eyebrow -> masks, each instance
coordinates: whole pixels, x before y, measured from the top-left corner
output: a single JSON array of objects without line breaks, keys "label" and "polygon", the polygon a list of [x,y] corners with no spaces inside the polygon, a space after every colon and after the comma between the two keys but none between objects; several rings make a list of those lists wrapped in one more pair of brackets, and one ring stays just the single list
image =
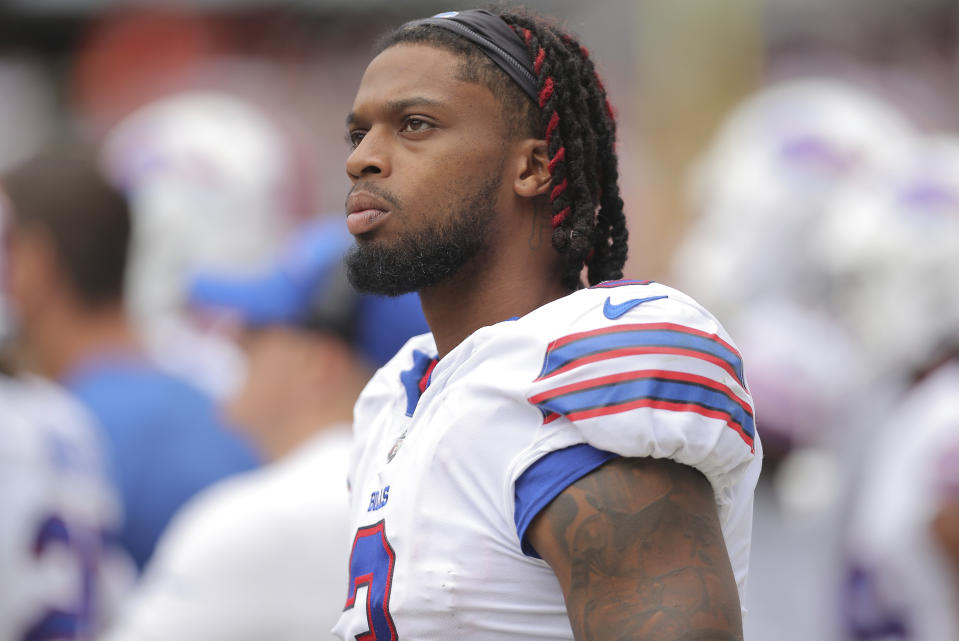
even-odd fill
[{"label": "eyebrow", "polygon": [[[384,105],[384,110],[388,113],[397,113],[413,107],[438,107],[444,104],[440,101],[434,99],[423,97],[412,97],[388,102]],[[351,111],[346,118],[346,125],[350,126],[361,120],[355,113]]]}]

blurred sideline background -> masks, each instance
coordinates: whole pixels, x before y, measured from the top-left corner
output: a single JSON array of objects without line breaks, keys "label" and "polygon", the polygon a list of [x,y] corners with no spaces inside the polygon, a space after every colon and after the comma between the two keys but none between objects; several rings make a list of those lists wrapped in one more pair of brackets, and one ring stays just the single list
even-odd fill
[{"label": "blurred sideline background", "polygon": [[[621,186],[630,222],[629,277],[657,279],[684,288],[717,314],[744,350],[768,458],[757,497],[747,633],[749,641],[849,638],[850,616],[843,590],[852,562],[858,505],[870,474],[870,443],[881,440],[879,425],[917,379],[953,353],[959,332],[956,271],[959,171],[959,11],[954,0],[609,0],[532,0],[524,4],[561,18],[590,47],[618,115]],[[346,191],[344,121],[376,35],[406,20],[473,4],[461,2],[351,0],[198,0],[157,4],[100,0],[6,0],[0,7],[0,172],[16,165],[64,130],[75,128],[110,144],[120,182],[135,181],[151,158],[130,160],[148,132],[116,133],[116,126],[143,106],[182,90],[216,90],[240,97],[282,126],[281,158],[244,169],[250,182],[276,172],[280,185],[264,182],[262,190],[286,193],[282,211],[248,228],[244,243],[223,241],[233,210],[227,201],[218,219],[185,221],[169,243],[194,242],[209,261],[261,267],[291,229],[318,214],[341,212]],[[131,297],[141,315],[161,314],[179,304],[177,278],[159,251],[142,273],[150,291]],[[239,144],[228,128],[208,142],[227,156]],[[875,282],[891,286],[897,274],[905,280],[889,305]],[[883,600],[856,583],[871,605]],[[209,387],[229,386],[220,373]],[[204,181],[203,159],[192,170]]]}]

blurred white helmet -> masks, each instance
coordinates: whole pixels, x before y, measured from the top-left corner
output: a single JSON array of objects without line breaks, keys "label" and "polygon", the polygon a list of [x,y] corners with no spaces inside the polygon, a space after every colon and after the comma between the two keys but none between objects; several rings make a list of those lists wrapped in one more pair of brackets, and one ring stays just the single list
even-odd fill
[{"label": "blurred white helmet", "polygon": [[817,300],[823,280],[809,258],[809,236],[819,216],[839,187],[853,181],[868,184],[881,181],[888,168],[909,144],[913,133],[907,121],[897,112],[854,87],[835,80],[813,78],[786,82],[766,89],[734,111],[695,170],[691,182],[692,223],[673,267],[679,284],[726,320],[756,297],[774,293],[803,303]]},{"label": "blurred white helmet", "polygon": [[201,269],[258,269],[276,249],[293,223],[311,213],[312,185],[306,167],[306,158],[295,146],[287,129],[264,111],[234,95],[212,91],[190,91],[163,98],[134,112],[109,133],[104,142],[103,161],[107,174],[130,198],[133,217],[133,239],[128,277],[128,300],[131,310],[139,317],[151,317],[176,311],[182,302],[184,282],[190,271]]},{"label": "blurred white helmet", "polygon": [[835,198],[816,236],[815,257],[828,274],[831,288],[826,299],[852,333],[861,339],[876,369],[905,373],[920,371],[959,346],[959,138],[925,139],[901,160],[899,173],[890,182],[867,189],[852,185]]}]

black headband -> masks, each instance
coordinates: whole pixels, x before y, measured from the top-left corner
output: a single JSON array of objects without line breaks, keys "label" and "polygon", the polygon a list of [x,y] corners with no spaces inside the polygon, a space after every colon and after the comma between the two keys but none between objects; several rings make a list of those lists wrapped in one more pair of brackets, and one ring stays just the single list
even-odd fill
[{"label": "black headband", "polygon": [[429,18],[412,21],[403,25],[401,29],[427,24],[444,28],[474,43],[499,67],[513,79],[534,102],[538,102],[538,94],[536,76],[533,71],[528,50],[523,41],[503,19],[485,10],[468,10],[441,13]]}]

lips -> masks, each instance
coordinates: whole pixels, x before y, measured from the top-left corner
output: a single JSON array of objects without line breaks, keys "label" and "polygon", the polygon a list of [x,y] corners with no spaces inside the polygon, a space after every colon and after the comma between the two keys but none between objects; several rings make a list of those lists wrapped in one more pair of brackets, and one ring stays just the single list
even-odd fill
[{"label": "lips", "polygon": [[390,213],[389,206],[382,201],[368,194],[360,192],[349,195],[347,202],[347,226],[350,233],[356,235],[367,233],[383,221]]}]

